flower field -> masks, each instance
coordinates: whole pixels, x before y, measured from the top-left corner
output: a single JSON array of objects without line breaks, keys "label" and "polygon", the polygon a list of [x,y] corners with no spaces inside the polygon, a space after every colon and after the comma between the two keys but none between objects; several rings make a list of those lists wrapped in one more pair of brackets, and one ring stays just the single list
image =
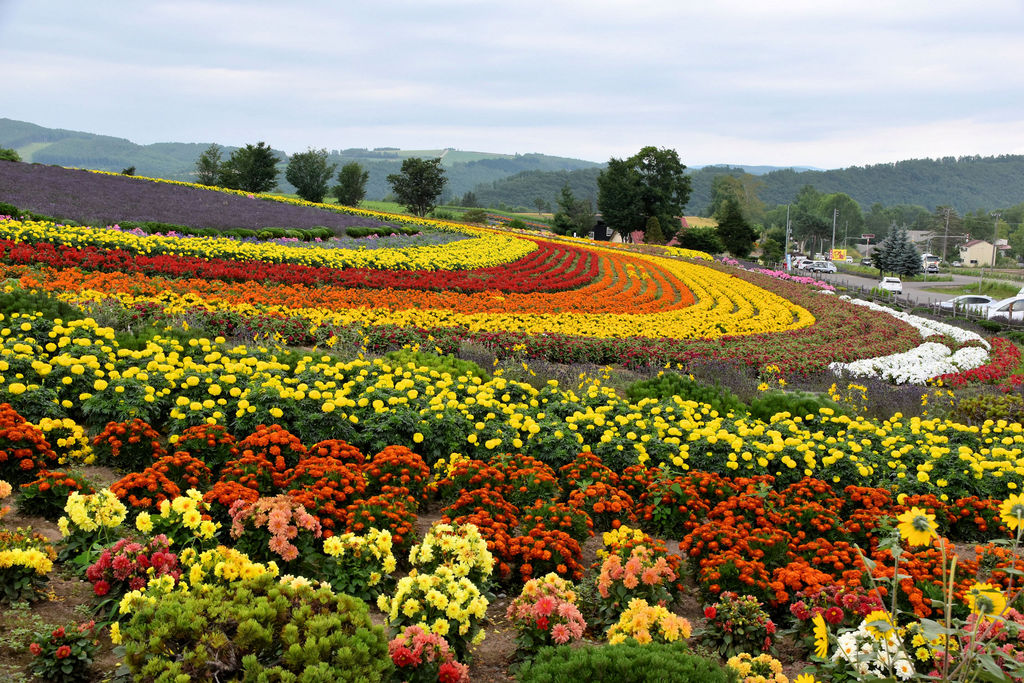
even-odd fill
[{"label": "flower field", "polygon": [[[352,214],[459,239],[368,250],[333,237],[317,241],[195,236],[0,218],[0,497],[19,522],[0,531],[0,602],[41,604],[58,569],[88,584],[93,624],[67,625],[23,644],[37,675],[85,681],[100,636],[137,680],[354,675],[359,680],[556,680],[641,648],[651,678],[670,667],[691,667],[714,680],[860,680],[992,671],[1024,679],[1018,544],[1024,525],[1024,426],[983,402],[955,414],[960,391],[1013,386],[1021,351],[1011,342],[837,296],[814,280],[720,264],[699,253],[660,247],[639,250],[566,238],[356,211]],[[915,413],[867,417],[868,390],[848,381],[859,377],[921,387]],[[761,385],[757,396],[742,401],[687,375],[699,363],[719,363]],[[837,379],[828,397],[787,391],[787,384],[829,372]],[[560,380],[534,378],[533,359],[580,367]],[[489,639],[506,643],[499,664],[481,668]],[[614,379],[623,367],[647,373],[626,391]],[[492,354],[486,368],[458,356],[468,348]],[[780,656],[782,628],[798,653]],[[110,481],[94,481],[95,466],[109,468]],[[20,526],[27,521],[52,532],[50,538]]]}]

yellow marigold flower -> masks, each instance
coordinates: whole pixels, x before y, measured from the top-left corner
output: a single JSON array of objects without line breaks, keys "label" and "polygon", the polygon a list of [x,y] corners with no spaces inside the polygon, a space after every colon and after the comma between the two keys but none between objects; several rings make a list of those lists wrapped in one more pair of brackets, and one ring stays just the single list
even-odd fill
[{"label": "yellow marigold flower", "polygon": [[152,530],[153,526],[150,514],[146,512],[140,512],[136,519],[136,526],[138,530],[148,535]]},{"label": "yellow marigold flower", "polygon": [[912,546],[928,545],[938,536],[935,521],[935,516],[918,507],[913,507],[896,518],[900,522],[897,527],[901,536]]}]

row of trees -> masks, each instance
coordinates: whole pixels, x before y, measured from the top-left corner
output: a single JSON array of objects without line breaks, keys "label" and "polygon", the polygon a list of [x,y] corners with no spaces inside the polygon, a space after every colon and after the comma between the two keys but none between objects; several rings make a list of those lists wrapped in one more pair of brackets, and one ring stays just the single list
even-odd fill
[{"label": "row of trees", "polygon": [[[264,141],[255,145],[249,144],[232,152],[228,160],[222,160],[222,149],[214,143],[201,154],[196,163],[197,183],[209,186],[217,186],[257,193],[267,192],[277,188],[280,158]],[[329,188],[329,183],[338,165],[328,163],[327,149],[310,150],[290,156],[285,172],[285,179],[294,186],[299,197],[310,202],[322,202],[329,189],[342,205],[355,206],[365,198],[368,172],[355,162],[345,164],[337,174],[337,184]],[[440,158],[432,159],[409,158],[403,161],[400,173],[388,175],[388,179],[399,202],[416,215],[422,216],[433,209],[446,183]]]}]

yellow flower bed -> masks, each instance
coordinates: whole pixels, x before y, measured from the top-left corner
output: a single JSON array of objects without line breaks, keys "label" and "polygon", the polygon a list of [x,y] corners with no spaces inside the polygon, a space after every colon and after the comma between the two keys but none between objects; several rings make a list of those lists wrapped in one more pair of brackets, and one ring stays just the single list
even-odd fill
[{"label": "yellow flower bed", "polygon": [[122,249],[146,255],[162,254],[197,258],[296,264],[313,267],[443,271],[481,268],[503,264],[522,258],[537,248],[534,242],[484,229],[450,225],[445,229],[470,234],[475,238],[446,244],[395,249],[353,249],[303,248],[271,243],[242,242],[228,238],[210,237],[195,237],[185,238],[150,235],[141,236],[112,229],[75,226],[58,226],[51,222],[6,220],[0,222],[0,238],[25,243],[45,242],[78,248],[89,246],[107,249]]}]

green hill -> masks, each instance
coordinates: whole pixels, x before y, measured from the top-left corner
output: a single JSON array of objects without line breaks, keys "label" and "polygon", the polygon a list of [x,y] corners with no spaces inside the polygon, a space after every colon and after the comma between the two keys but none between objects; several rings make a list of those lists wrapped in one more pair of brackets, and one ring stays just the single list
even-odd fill
[{"label": "green hill", "polygon": [[[981,208],[1007,207],[1024,202],[1024,155],[1004,155],[996,157],[970,157],[912,160],[826,171],[779,169],[755,176],[762,184],[757,194],[768,207],[792,201],[802,186],[810,184],[823,193],[845,192],[866,210],[874,203],[885,205],[920,205],[930,209],[940,205],[951,205],[961,214]],[[565,172],[526,172],[478,186],[474,191],[480,203],[485,206],[532,207],[535,197],[553,203],[567,181],[577,197],[596,197],[599,167]],[[746,172],[741,167],[708,166],[690,172],[692,191],[687,213],[704,214],[711,201],[712,179],[721,174],[740,175]]]},{"label": "green hill", "polygon": [[[14,148],[26,162],[118,172],[133,165],[138,175],[178,180],[193,180],[195,160],[210,143],[159,143],[140,145],[126,139],[77,131],[47,128],[30,123],[0,118],[0,147]],[[382,199],[392,192],[385,176],[399,171],[403,159],[416,156],[427,158],[441,157],[448,179],[445,200],[459,197],[481,183],[488,183],[525,171],[560,171],[599,166],[596,162],[537,154],[502,154],[448,149],[426,150],[402,150],[393,148],[331,150],[329,162],[341,165],[355,160],[370,172],[366,196],[371,199]],[[278,152],[281,158],[280,191],[291,192],[295,190],[284,179],[287,154]],[[235,147],[225,147],[223,154],[225,159]]]}]

